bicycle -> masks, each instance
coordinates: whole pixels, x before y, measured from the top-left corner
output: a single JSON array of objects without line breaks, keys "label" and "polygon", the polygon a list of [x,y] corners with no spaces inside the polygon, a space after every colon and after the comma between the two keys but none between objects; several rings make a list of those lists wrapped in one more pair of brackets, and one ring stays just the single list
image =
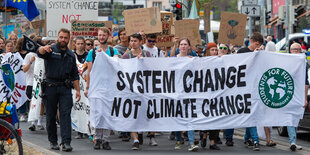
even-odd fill
[{"label": "bicycle", "polygon": [[7,154],[16,154],[23,155],[23,149],[21,136],[21,132],[19,129],[15,129],[15,127],[11,124],[12,120],[12,112],[11,114],[12,108],[12,104],[9,102],[9,98],[8,100],[4,102],[0,102],[0,155]]}]

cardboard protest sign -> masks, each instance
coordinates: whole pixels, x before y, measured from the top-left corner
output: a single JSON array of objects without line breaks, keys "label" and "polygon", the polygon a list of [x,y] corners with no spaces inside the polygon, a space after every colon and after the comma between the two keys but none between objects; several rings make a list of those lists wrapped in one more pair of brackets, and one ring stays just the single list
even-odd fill
[{"label": "cardboard protest sign", "polygon": [[173,14],[170,12],[161,12],[162,31],[162,33],[157,37],[156,46],[159,47],[169,47],[173,46],[173,39],[174,35],[171,35],[171,29],[173,21]]},{"label": "cardboard protest sign", "polygon": [[44,28],[45,24],[45,20],[40,20],[36,21],[32,21],[31,24],[34,29],[37,29]]},{"label": "cardboard protest sign", "polygon": [[47,20],[46,33],[47,39],[54,40],[58,39],[57,38],[58,32],[60,28],[66,28],[70,30],[72,20],[90,20],[97,21],[98,19],[98,4],[99,6],[98,0],[46,0],[46,7],[47,15],[45,19]]},{"label": "cardboard protest sign", "polygon": [[155,33],[159,33],[162,32],[162,25],[160,17],[160,13],[158,7],[150,7],[152,8],[148,8],[132,9],[123,11],[123,14],[125,22],[126,33],[128,36],[132,34],[137,33],[141,31],[144,31],[145,34]]},{"label": "cardboard protest sign", "polygon": [[101,27],[107,27],[112,33],[112,21],[82,21],[74,20],[73,22],[72,20],[71,28],[72,38],[76,36],[83,36],[87,38],[93,38],[98,36],[98,29]]},{"label": "cardboard protest sign", "polygon": [[31,24],[32,23],[27,22],[29,23],[25,23],[27,24],[21,26],[21,31],[23,35],[27,36],[35,32],[34,31],[34,30]]},{"label": "cardboard protest sign", "polygon": [[243,45],[243,43],[245,35],[246,27],[247,15],[243,14],[236,13],[222,12],[221,15],[221,21],[219,35],[219,42],[222,43],[229,44],[233,44],[239,46]]},{"label": "cardboard protest sign", "polygon": [[206,33],[210,32],[210,26],[211,28],[210,21],[211,21],[210,16],[211,7],[211,3],[205,3],[204,6],[204,33]]},{"label": "cardboard protest sign", "polygon": [[183,20],[179,20],[174,22],[175,32],[175,36],[181,38],[186,37],[184,38],[188,38],[191,41],[191,45],[196,46],[194,45],[201,44],[201,38],[199,32],[199,26],[200,22],[199,19],[185,19]]}]

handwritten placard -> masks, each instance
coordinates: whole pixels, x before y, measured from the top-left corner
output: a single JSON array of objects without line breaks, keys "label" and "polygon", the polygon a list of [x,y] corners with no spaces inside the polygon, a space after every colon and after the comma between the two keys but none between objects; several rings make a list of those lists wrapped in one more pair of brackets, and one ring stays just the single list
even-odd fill
[{"label": "handwritten placard", "polygon": [[221,21],[219,35],[219,42],[222,43],[229,44],[233,44],[239,46],[243,45],[243,43],[245,36],[246,27],[247,15],[243,14],[226,12],[222,12],[221,15]]},{"label": "handwritten placard", "polygon": [[210,21],[211,19],[210,18],[211,4],[212,3],[205,3],[204,6],[204,33],[206,33],[210,32],[210,26],[211,28]]},{"label": "handwritten placard", "polygon": [[71,24],[73,20],[88,20],[97,21],[98,19],[98,7],[99,3],[98,0],[46,0],[46,8],[47,14],[46,18],[47,22],[46,29],[46,33],[47,39],[54,40],[58,39],[57,38],[59,29],[64,28],[70,29],[71,28]]},{"label": "handwritten placard", "polygon": [[112,21],[82,21],[74,20],[73,22],[72,20],[71,29],[72,37],[79,36],[83,36],[86,38],[93,38],[98,36],[98,29],[101,27],[107,27],[112,33]]},{"label": "handwritten placard", "polygon": [[183,20],[178,20],[174,22],[175,32],[175,36],[181,38],[186,37],[184,38],[188,38],[191,42],[191,45],[194,46],[198,44],[201,44],[201,38],[199,32],[199,26],[200,22],[199,19],[185,19]]},{"label": "handwritten placard", "polygon": [[21,26],[21,31],[23,35],[28,36],[33,33],[35,33],[35,32],[31,24],[32,23],[27,22],[26,24]]},{"label": "handwritten placard", "polygon": [[34,29],[37,29],[44,28],[45,24],[45,20],[40,20],[36,21],[32,21],[31,24]]},{"label": "handwritten placard", "polygon": [[166,12],[161,12],[162,31],[162,33],[157,37],[156,46],[159,47],[169,47],[173,46],[173,39],[174,35],[171,35],[171,29],[173,22],[173,16],[172,12],[168,12],[164,11]]},{"label": "handwritten placard", "polygon": [[160,14],[158,7],[150,7],[152,8],[148,8],[132,9],[123,11],[123,14],[125,21],[126,34],[129,36],[129,35],[140,32],[140,31],[144,31],[145,34],[155,33],[159,33],[162,32],[162,25],[161,21]]}]

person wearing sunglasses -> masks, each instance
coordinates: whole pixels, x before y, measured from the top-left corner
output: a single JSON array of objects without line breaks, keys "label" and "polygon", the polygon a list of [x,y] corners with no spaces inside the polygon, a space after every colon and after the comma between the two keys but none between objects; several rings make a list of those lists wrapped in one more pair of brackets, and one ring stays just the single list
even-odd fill
[{"label": "person wearing sunglasses", "polygon": [[142,46],[143,50],[149,51],[150,52],[152,57],[164,57],[164,53],[160,50],[161,49],[155,46],[157,37],[155,34],[147,34],[146,37],[146,43]]},{"label": "person wearing sunglasses", "polygon": [[86,39],[85,41],[86,47],[85,45],[85,49],[88,53],[92,48],[93,50],[94,45],[93,47],[93,40],[91,39]]},{"label": "person wearing sunglasses", "polygon": [[219,51],[218,52],[219,56],[228,54],[229,52],[229,47],[225,44],[221,44],[223,43],[219,44]]}]

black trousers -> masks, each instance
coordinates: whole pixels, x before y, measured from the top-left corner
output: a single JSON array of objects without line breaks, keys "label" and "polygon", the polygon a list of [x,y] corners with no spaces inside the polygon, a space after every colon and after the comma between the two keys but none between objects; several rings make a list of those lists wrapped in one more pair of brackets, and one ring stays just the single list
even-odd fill
[{"label": "black trousers", "polygon": [[53,143],[58,143],[57,134],[56,118],[57,116],[57,108],[59,105],[60,121],[60,130],[62,139],[61,143],[65,143],[70,144],[71,140],[71,111],[73,104],[72,94],[71,89],[64,86],[56,86],[52,87],[47,87],[46,90],[46,95],[44,99],[44,103],[46,110],[47,117],[46,117],[48,137],[48,140]]}]

